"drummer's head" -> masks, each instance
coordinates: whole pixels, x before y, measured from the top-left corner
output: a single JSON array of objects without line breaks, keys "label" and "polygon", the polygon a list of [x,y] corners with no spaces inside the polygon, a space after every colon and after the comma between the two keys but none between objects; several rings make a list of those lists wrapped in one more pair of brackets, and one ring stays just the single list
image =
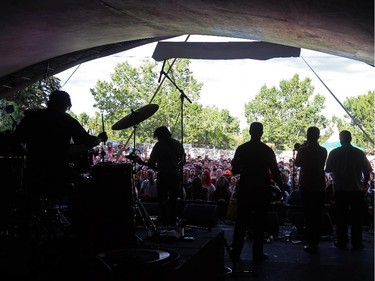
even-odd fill
[{"label": "drummer's head", "polygon": [[158,140],[162,139],[166,139],[171,137],[172,134],[170,132],[168,128],[164,126],[161,126],[157,128],[154,133],[154,138],[157,138]]},{"label": "drummer's head", "polygon": [[49,99],[47,103],[47,107],[50,108],[62,111],[64,112],[70,109],[72,105],[71,102],[69,94],[67,92],[59,90],[55,90],[57,91],[54,91],[50,94]]}]

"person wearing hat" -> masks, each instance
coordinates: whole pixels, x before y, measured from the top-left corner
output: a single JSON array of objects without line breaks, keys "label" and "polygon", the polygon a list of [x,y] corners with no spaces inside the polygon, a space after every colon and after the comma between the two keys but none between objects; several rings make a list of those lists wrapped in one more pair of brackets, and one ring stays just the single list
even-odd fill
[{"label": "person wearing hat", "polygon": [[263,125],[258,122],[253,122],[250,126],[250,131],[251,139],[237,148],[234,156],[231,162],[233,175],[240,175],[237,197],[237,214],[233,236],[232,247],[230,254],[234,268],[240,259],[240,255],[244,245],[244,237],[248,228],[252,213],[253,213],[253,223],[252,227],[253,233],[253,241],[252,250],[253,262],[257,264],[262,262],[269,257],[263,251],[263,241],[265,229],[265,224],[268,207],[271,199],[271,178],[275,181],[280,188],[282,188],[282,182],[280,173],[278,167],[275,153],[271,148],[261,141],[263,133]]},{"label": "person wearing hat", "polygon": [[299,185],[305,221],[305,225],[306,229],[305,234],[307,243],[304,247],[304,251],[311,253],[315,253],[319,250],[320,231],[322,222],[322,218],[324,210],[325,186],[325,173],[324,169],[327,156],[327,150],[323,147],[319,145],[318,140],[320,136],[320,132],[319,128],[312,126],[307,129],[306,137],[307,141],[302,145],[298,149],[294,165],[300,168]]},{"label": "person wearing hat", "polygon": [[24,177],[23,196],[24,202],[27,207],[23,206],[29,210],[43,198],[47,198],[51,200],[60,200],[70,195],[72,184],[77,178],[69,164],[69,152],[71,141],[75,144],[87,147],[87,150],[97,145],[101,142],[107,141],[107,136],[104,131],[97,136],[90,135],[77,120],[70,116],[66,111],[70,109],[72,105],[69,94],[64,91],[56,90],[49,95],[49,99],[47,103],[47,108],[36,110],[32,110],[26,114],[16,128],[15,133],[16,139],[26,148],[26,155]]},{"label": "person wearing hat", "polygon": [[185,162],[185,153],[182,144],[177,140],[173,138],[171,133],[168,128],[164,126],[159,126],[154,132],[154,137],[158,140],[151,151],[149,159],[145,164],[157,171],[157,188],[160,219],[163,226],[175,226],[177,217],[177,198],[181,195],[182,181],[180,178],[180,169]]}]

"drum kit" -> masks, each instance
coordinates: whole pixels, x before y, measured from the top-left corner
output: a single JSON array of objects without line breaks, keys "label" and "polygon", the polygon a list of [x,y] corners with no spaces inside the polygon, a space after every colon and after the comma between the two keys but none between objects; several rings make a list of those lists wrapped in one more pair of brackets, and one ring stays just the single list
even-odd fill
[{"label": "drum kit", "polygon": [[[98,254],[99,259],[114,275],[124,277],[130,277],[135,280],[140,277],[146,277],[139,275],[143,272],[155,272],[167,267],[166,265],[174,262],[179,258],[179,254],[167,249],[136,247],[109,251]],[[131,178],[131,182],[133,198],[133,208],[134,216],[139,218],[142,222],[147,231],[149,237],[156,236],[158,232],[157,228],[138,196],[135,178],[136,169],[135,168],[136,162],[135,155],[130,154],[125,156],[132,161]],[[133,147],[136,148],[136,130],[138,125],[145,120],[153,115],[160,107],[156,104],[149,104],[133,111],[118,121],[112,126],[112,130],[122,130],[133,127]],[[144,280],[142,278],[138,280]]]},{"label": "drum kit", "polygon": [[[91,166],[91,176],[85,178],[81,187],[77,188],[78,198],[83,200],[81,206],[78,220],[83,222],[79,227],[80,234],[79,238],[83,241],[87,240],[82,247],[84,250],[96,252],[97,258],[108,270],[112,277],[118,276],[129,277],[133,280],[144,280],[141,272],[159,272],[160,269],[169,270],[169,266],[179,259],[179,254],[168,249],[154,248],[147,246],[137,245],[136,240],[143,240],[130,229],[134,227],[136,215],[141,218],[149,236],[156,234],[157,228],[139,199],[135,191],[134,168],[135,164],[124,164],[105,162]],[[139,124],[153,115],[160,107],[156,104],[149,104],[132,111],[112,126],[112,130],[122,130],[133,127],[134,131],[134,147],[136,147],[136,129]],[[0,167],[8,165],[10,151],[0,151],[0,158],[7,161],[0,161]],[[0,135],[0,145],[8,141],[8,137]],[[4,231],[9,229],[8,224],[4,226]],[[18,226],[18,221],[15,221],[12,225]],[[3,229],[0,223],[0,237]],[[5,145],[1,148],[9,148],[9,145]],[[20,152],[19,156],[23,158],[24,154]],[[14,181],[13,175],[8,181]],[[55,235],[54,228],[51,232]],[[45,226],[43,221],[41,227]],[[8,198],[6,195],[1,198]],[[16,238],[17,231],[14,231]],[[4,153],[4,159],[1,158]],[[0,220],[2,214],[0,211]]]},{"label": "drum kit", "polygon": [[159,106],[156,104],[148,104],[136,110],[131,110],[131,113],[130,113],[115,123],[112,127],[113,130],[119,130],[126,129],[132,127],[137,127],[138,124],[150,117],[158,110]]},{"label": "drum kit", "polygon": [[[147,211],[138,197],[138,191],[136,186],[136,182],[135,175],[137,171],[136,162],[133,153],[131,153],[125,157],[130,159],[131,163],[122,164],[109,162],[105,162],[97,164],[92,167],[93,175],[93,179],[97,178],[101,178],[103,174],[108,174],[118,175],[122,173],[116,173],[117,170],[124,170],[123,166],[125,165],[128,166],[131,165],[131,172],[126,174],[127,177],[130,173],[131,191],[133,200],[133,209],[135,217],[143,222],[144,226],[147,228],[148,232],[153,234],[156,233],[156,227],[154,223],[150,217]],[[156,104],[149,104],[135,110],[132,109],[130,113],[118,121],[112,126],[112,130],[122,130],[133,127],[133,138],[134,142],[133,147],[136,148],[136,130],[138,125],[142,122],[150,117],[158,110],[159,106]],[[127,167],[126,170],[130,170]]]}]

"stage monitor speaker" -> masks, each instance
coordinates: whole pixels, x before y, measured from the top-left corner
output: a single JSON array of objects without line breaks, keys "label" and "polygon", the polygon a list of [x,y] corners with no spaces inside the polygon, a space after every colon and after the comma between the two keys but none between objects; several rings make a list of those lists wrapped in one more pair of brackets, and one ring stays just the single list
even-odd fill
[{"label": "stage monitor speaker", "polygon": [[211,228],[212,227],[217,223],[217,204],[207,204],[193,203],[189,203],[185,206],[182,219],[184,220],[186,225],[191,225]]},{"label": "stage monitor speaker", "polygon": [[158,217],[159,215],[159,204],[156,202],[142,202],[143,205],[147,212],[150,216]]}]

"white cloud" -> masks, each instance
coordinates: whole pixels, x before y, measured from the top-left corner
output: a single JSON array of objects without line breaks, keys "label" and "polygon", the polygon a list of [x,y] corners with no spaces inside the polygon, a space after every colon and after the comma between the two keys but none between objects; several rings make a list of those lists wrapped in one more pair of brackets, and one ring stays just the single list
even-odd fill
[{"label": "white cloud", "polygon": [[[191,67],[195,78],[204,84],[201,94],[200,102],[204,105],[214,105],[220,108],[229,110],[233,116],[240,118],[242,126],[246,126],[243,113],[245,103],[249,102],[259,91],[262,86],[273,87],[278,87],[281,80],[291,79],[294,74],[299,74],[300,79],[310,78],[315,89],[315,93],[323,94],[326,98],[326,108],[323,113],[329,117],[333,115],[342,116],[345,112],[339,104],[301,58],[283,58],[265,61],[249,60],[192,60]],[[110,76],[117,64],[126,60],[133,65],[139,65],[142,59],[151,57],[157,43],[153,43],[124,52],[82,64],[73,75],[74,68],[65,71],[57,75],[64,84],[70,75],[72,76],[63,88],[70,93],[73,105],[72,110],[79,115],[82,111],[92,116],[96,110],[93,106],[94,102],[89,89],[93,88],[98,80],[110,80]],[[374,68],[364,63],[308,50],[302,50],[301,55],[314,70],[327,86],[340,101],[344,102],[346,97],[364,94],[371,90],[375,90],[375,73]]]}]

